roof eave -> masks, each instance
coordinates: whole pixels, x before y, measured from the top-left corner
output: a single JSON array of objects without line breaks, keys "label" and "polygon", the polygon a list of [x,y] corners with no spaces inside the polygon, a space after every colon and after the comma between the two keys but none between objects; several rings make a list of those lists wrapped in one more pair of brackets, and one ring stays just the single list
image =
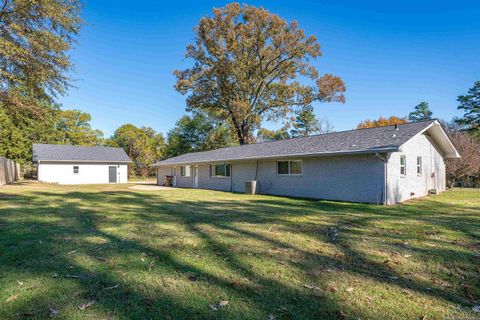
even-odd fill
[{"label": "roof eave", "polygon": [[408,140],[408,141],[419,135],[424,133],[432,128],[434,138],[440,143],[444,150],[444,157],[447,159],[457,159],[462,158],[458,151],[438,120],[436,120],[422,130],[413,137]]},{"label": "roof eave", "polygon": [[398,151],[398,147],[390,147],[388,148],[380,148],[360,150],[346,150],[331,152],[332,151],[327,152],[307,153],[294,154],[278,155],[257,157],[229,158],[224,159],[193,161],[188,161],[170,162],[164,163],[169,160],[167,160],[155,163],[155,164],[150,165],[154,167],[177,165],[193,164],[208,163],[216,162],[235,161],[252,160],[261,159],[265,160],[272,159],[299,157],[327,156],[353,155],[381,153]]}]

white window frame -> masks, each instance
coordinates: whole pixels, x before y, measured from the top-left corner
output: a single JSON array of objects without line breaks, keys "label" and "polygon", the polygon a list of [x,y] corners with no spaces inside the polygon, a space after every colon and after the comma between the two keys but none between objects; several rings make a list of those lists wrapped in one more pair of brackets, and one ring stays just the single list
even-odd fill
[{"label": "white window frame", "polygon": [[[231,178],[231,164],[225,163],[215,163],[210,165],[210,177],[215,178]],[[225,175],[217,175],[215,173],[215,167],[219,165],[221,165],[225,166]],[[229,166],[229,170],[228,171],[229,175],[226,175],[227,173],[227,166]]]},{"label": "white window frame", "polygon": [[[79,166],[77,165],[75,166],[73,166],[73,173],[74,175],[78,175],[79,173]],[[77,172],[75,172],[75,167],[76,169]]]},{"label": "white window frame", "polygon": [[[277,165],[276,172],[278,176],[302,176],[303,174],[303,160],[299,159],[293,159],[291,160],[277,160]],[[301,173],[291,173],[291,162],[300,162],[301,169]],[[278,166],[279,162],[288,162],[288,173],[279,173],[279,168]]]},{"label": "white window frame", "polygon": [[421,156],[417,156],[417,175],[420,176],[423,174],[423,161]]},{"label": "white window frame", "polygon": [[181,166],[180,169],[180,176],[185,177],[190,177],[191,175],[191,166]]},{"label": "white window frame", "polygon": [[[407,162],[406,155],[401,155],[400,158],[400,173],[401,177],[406,177],[407,169]],[[404,163],[402,166],[402,159],[404,159]],[[403,174],[402,172],[403,170]]]}]

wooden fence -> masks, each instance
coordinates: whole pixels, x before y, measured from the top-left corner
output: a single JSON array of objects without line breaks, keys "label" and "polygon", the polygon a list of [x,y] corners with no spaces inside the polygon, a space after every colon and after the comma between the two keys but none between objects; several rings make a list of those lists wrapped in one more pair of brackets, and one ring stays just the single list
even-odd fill
[{"label": "wooden fence", "polygon": [[0,157],[0,185],[11,183],[19,179],[20,177],[20,165],[11,160],[7,159],[3,157]]}]

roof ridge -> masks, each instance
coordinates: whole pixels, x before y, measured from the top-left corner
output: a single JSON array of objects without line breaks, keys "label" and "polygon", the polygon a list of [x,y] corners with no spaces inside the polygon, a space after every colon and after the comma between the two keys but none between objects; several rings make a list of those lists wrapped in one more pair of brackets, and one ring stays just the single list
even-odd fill
[{"label": "roof ridge", "polygon": [[34,143],[31,145],[35,145],[54,146],[61,146],[74,147],[81,148],[79,147],[88,148],[101,148],[118,149],[123,149],[122,147],[104,146],[88,146],[80,145],[62,144],[57,144],[39,143]]}]

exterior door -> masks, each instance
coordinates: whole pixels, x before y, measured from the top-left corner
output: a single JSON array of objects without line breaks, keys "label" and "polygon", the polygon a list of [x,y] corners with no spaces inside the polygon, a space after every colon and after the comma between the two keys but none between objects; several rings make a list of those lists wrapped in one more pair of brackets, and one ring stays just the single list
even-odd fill
[{"label": "exterior door", "polygon": [[198,188],[198,166],[194,166],[192,167],[193,171],[193,188]]},{"label": "exterior door", "polygon": [[109,183],[117,183],[117,167],[115,166],[109,166]]}]

